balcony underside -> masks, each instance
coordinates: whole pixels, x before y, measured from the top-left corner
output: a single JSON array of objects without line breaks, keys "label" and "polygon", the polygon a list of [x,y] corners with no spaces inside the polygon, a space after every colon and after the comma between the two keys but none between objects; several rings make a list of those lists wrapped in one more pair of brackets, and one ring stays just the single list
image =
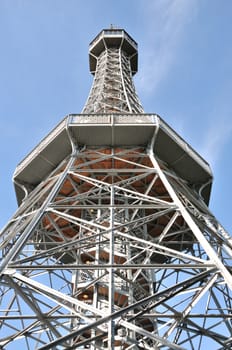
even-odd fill
[{"label": "balcony underside", "polygon": [[17,167],[13,177],[18,203],[21,203],[25,195],[22,185],[29,191],[35,187],[49,175],[57,166],[63,160],[72,152],[72,143],[89,147],[110,146],[114,147],[121,146],[128,147],[135,146],[141,146],[145,147],[150,145],[154,139],[153,148],[155,154],[181,177],[190,184],[198,189],[202,188],[201,194],[207,204],[209,201],[212,179],[212,173],[209,164],[186,142],[158,116],[153,114],[134,114],[122,115],[118,114],[82,115],[73,114],[67,116],[56,128],[51,131]]}]

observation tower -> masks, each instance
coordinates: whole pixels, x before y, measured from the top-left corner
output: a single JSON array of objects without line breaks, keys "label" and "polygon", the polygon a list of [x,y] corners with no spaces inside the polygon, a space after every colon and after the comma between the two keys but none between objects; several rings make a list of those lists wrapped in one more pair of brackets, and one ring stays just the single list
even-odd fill
[{"label": "observation tower", "polygon": [[209,164],[158,115],[145,113],[136,94],[132,79],[137,70],[137,43],[122,29],[107,29],[100,32],[90,44],[89,51],[90,70],[94,77],[93,85],[82,114],[69,114],[45,137],[17,167],[13,177],[19,208],[3,229],[0,236],[1,265],[0,304],[0,349],[11,350],[89,349],[94,350],[108,349],[119,350],[126,349],[199,350],[208,347],[212,350],[228,350],[232,348],[231,300],[232,278],[231,273],[232,241],[230,236],[211,213],[208,206],[212,181],[212,175]]}]

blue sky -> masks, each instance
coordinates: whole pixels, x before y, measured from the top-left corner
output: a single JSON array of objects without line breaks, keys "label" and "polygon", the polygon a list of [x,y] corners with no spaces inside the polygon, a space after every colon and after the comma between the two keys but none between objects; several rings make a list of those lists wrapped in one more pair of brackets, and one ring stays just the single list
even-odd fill
[{"label": "blue sky", "polygon": [[53,0],[0,0],[0,113],[1,127],[0,150],[1,159],[0,174],[0,226],[3,226],[16,209],[16,202],[12,180],[14,169],[21,159],[68,113],[80,113],[88,96],[92,81],[88,68],[88,43],[103,29],[112,25],[123,28],[138,42],[139,52],[139,70],[135,79],[136,89],[145,111],[159,114],[168,123],[210,163],[214,174],[214,182],[210,205],[211,209],[225,227],[232,233],[232,223],[230,219],[232,189],[230,184],[232,176],[231,156],[232,148],[232,48],[231,44],[232,22],[232,0],[226,0]]}]

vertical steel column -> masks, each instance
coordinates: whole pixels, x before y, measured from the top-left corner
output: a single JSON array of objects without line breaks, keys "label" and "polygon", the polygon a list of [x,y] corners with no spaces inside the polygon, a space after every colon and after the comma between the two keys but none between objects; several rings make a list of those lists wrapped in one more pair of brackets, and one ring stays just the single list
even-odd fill
[{"label": "vertical steel column", "polygon": [[73,152],[67,165],[65,169],[60,175],[57,180],[52,190],[49,194],[47,198],[43,203],[41,207],[30,223],[26,228],[12,248],[8,253],[2,262],[0,268],[0,275],[4,273],[5,268],[7,268],[8,263],[13,260],[22,248],[33,232],[33,231],[49,205],[57,193],[58,189],[59,190],[62,183],[66,177],[68,172],[74,163],[76,158],[76,155],[78,151],[77,147],[75,151],[76,152]]},{"label": "vertical steel column", "polygon": [[215,264],[224,278],[226,282],[232,291],[232,283],[231,274],[223,264],[216,253],[213,249],[210,244],[204,236],[201,231],[179,199],[176,193],[167,179],[164,173],[161,169],[154,155],[153,150],[153,143],[152,141],[149,150],[149,154],[150,158],[153,163],[155,170],[156,168],[160,178],[163,182],[175,204],[177,205],[183,217],[186,221],[195,236],[207,253],[209,257]]},{"label": "vertical steel column", "polygon": [[[113,314],[114,312],[114,267],[113,269],[114,261],[114,209],[114,186],[112,183],[111,187],[110,200],[110,223],[109,244],[109,251],[110,249],[109,261],[110,267],[108,271],[109,271],[109,281],[108,285],[109,295],[109,315]],[[115,323],[112,317],[109,321],[109,330],[108,349],[114,350],[115,327],[114,323]]]}]

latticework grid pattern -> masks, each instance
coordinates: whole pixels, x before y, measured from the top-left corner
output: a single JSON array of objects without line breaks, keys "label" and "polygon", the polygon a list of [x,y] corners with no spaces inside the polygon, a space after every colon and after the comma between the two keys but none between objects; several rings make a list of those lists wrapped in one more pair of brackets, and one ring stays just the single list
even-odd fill
[{"label": "latticework grid pattern", "polygon": [[82,112],[85,113],[143,113],[143,109],[136,94],[132,78],[132,74],[130,60],[126,53],[120,48],[108,48],[101,53],[101,54],[98,58],[96,71],[92,88],[86,104]]},{"label": "latticework grid pattern", "polygon": [[231,278],[227,268],[231,268],[231,245],[227,235],[195,192],[187,184],[155,157],[153,152],[138,147],[128,148],[110,148],[84,149],[65,161],[39,186],[29,196],[2,233],[2,258],[9,263],[3,273],[1,288],[1,310],[2,330],[1,345],[7,349],[13,349],[16,345],[25,349],[87,348],[98,349],[106,348],[125,349],[201,349],[210,343],[212,349],[231,349]]}]

